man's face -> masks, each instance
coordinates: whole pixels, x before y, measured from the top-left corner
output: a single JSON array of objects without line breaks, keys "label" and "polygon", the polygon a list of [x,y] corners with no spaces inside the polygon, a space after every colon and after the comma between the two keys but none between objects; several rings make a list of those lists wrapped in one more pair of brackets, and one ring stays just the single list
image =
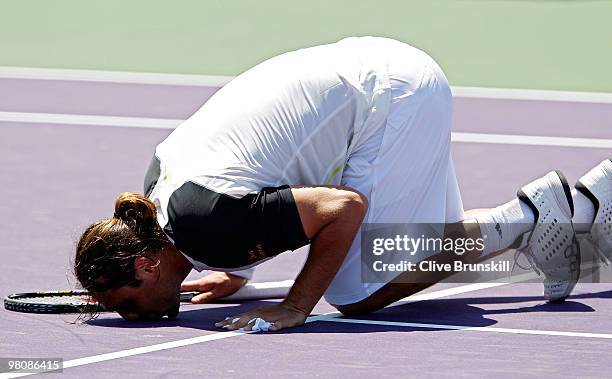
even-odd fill
[{"label": "man's face", "polygon": [[139,276],[140,282],[137,286],[128,285],[96,294],[96,299],[108,310],[118,312],[125,320],[158,320],[166,316],[170,318],[176,317],[179,311],[180,299],[179,292],[180,288],[168,281],[157,275],[151,275],[150,272],[143,271]]}]

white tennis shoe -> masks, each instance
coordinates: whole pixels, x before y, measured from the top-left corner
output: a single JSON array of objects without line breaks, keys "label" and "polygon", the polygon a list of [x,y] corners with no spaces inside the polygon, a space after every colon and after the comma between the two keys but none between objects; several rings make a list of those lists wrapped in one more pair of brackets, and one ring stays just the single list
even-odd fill
[{"label": "white tennis shoe", "polygon": [[529,205],[535,215],[536,223],[527,240],[527,245],[519,251],[524,253],[531,263],[537,274],[544,273],[544,298],[551,302],[562,301],[570,294],[578,280],[580,271],[580,252],[572,222],[573,212],[573,203],[569,186],[563,174],[558,171],[553,171],[521,188],[518,192],[519,199]]},{"label": "white tennis shoe", "polygon": [[576,182],[575,188],[582,193],[592,201],[595,207],[595,216],[594,221],[588,234],[583,238],[592,245],[595,251],[606,264],[610,264],[612,253],[612,160],[607,159],[591,170]]}]

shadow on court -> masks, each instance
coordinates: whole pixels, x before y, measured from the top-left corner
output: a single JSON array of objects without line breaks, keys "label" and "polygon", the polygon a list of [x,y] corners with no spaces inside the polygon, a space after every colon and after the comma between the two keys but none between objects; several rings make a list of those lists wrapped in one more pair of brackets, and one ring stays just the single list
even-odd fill
[{"label": "shadow on court", "polygon": [[228,305],[221,303],[199,305],[185,304],[181,305],[181,311],[175,319],[165,319],[158,321],[128,321],[124,320],[117,314],[113,314],[109,317],[97,318],[86,322],[87,324],[97,326],[121,328],[133,328],[180,327],[214,331],[220,331],[224,330],[214,326],[214,323],[222,320],[231,315],[235,315],[241,313],[263,306],[275,304],[277,302],[271,301],[249,301],[236,305]]},{"label": "shadow on court", "polygon": [[[578,294],[561,303],[544,303],[541,296],[501,296],[443,299],[423,301],[384,309],[374,313],[348,317],[349,318],[376,321],[406,322],[432,324],[459,325],[470,327],[485,327],[495,325],[498,321],[487,317],[491,315],[508,314],[573,313],[588,313],[597,311],[590,305],[585,304],[582,300],[612,298],[612,290],[593,293]],[[89,325],[104,327],[141,329],[164,327],[179,327],[218,332],[223,330],[215,327],[214,323],[223,319],[229,315],[235,315],[259,307],[275,303],[270,301],[253,301],[235,305],[218,307],[218,304],[207,304],[204,308],[188,309],[183,310],[176,319],[157,321],[125,321],[119,317],[101,318],[88,321]],[[417,328],[391,325],[372,325],[321,321],[309,323],[299,327],[268,333],[283,334],[318,333],[359,333],[427,331],[438,331],[442,329]],[[508,305],[504,308],[488,309],[482,306]],[[521,306],[515,306],[519,303],[534,303]]]}]

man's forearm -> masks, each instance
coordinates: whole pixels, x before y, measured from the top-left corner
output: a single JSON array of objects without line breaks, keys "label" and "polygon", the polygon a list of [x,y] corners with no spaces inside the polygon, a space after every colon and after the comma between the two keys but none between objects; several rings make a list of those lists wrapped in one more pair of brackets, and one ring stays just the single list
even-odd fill
[{"label": "man's forearm", "polygon": [[297,278],[287,297],[283,303],[308,315],[322,296],[339,269],[360,227],[365,211],[362,207],[353,207],[349,209],[344,209],[335,220],[323,227],[312,240],[308,257],[305,264]]}]

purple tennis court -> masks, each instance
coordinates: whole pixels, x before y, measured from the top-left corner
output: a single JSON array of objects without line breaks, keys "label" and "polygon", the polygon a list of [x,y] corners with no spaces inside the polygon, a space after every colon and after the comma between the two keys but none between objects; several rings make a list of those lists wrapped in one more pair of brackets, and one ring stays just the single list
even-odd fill
[{"label": "purple tennis court", "polygon": [[[105,377],[120,372],[133,377],[256,377],[265,372],[267,377],[364,377],[368,376],[431,377],[477,376],[482,377],[598,377],[607,376],[601,361],[612,351],[612,285],[579,283],[570,299],[558,305],[543,302],[540,284],[440,284],[390,307],[363,317],[343,317],[322,300],[304,326],[276,332],[258,333],[227,332],[214,327],[215,322],[268,301],[183,306],[177,319],[158,322],[125,322],[117,314],[105,314],[86,324],[75,324],[75,315],[41,315],[0,311],[0,356],[31,357],[61,357],[65,360],[64,377]],[[91,221],[107,214],[118,192],[141,190],[143,176],[155,146],[169,134],[172,126],[186,118],[212,95],[216,88],[199,85],[134,84],[61,80],[0,79],[2,98],[0,140],[2,216],[0,296],[15,292],[75,288],[70,265],[77,237]],[[491,207],[514,196],[512,190],[553,169],[563,170],[571,184],[591,167],[612,155],[612,102],[530,99],[456,95],[453,153],[465,208]],[[293,280],[306,256],[300,250],[262,264],[253,281]]]}]

